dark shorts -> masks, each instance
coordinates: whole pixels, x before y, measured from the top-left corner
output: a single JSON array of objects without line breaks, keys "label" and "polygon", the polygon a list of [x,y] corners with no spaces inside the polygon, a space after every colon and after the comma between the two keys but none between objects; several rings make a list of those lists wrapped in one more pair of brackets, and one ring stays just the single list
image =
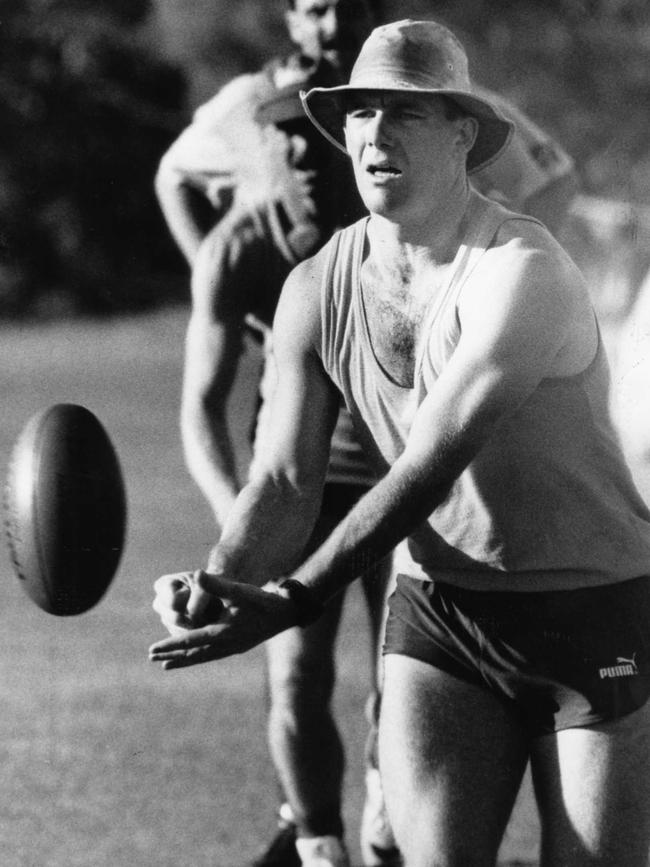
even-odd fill
[{"label": "dark shorts", "polygon": [[324,485],[321,507],[321,514],[326,515],[339,522],[347,515],[356,504],[368,491],[370,487],[369,485],[353,484],[347,484],[335,482],[328,482]]},{"label": "dark shorts", "polygon": [[575,727],[587,726],[619,718],[640,708],[650,696],[650,578],[642,577],[618,584],[579,590],[525,593],[468,591],[437,582],[427,582],[401,575],[397,579],[397,588],[390,600],[384,654],[402,654],[427,663],[495,694],[515,713],[533,736]]}]

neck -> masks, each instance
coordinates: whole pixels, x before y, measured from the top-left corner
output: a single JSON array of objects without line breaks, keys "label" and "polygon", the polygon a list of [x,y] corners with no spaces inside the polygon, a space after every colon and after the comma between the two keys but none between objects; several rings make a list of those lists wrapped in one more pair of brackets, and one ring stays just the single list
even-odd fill
[{"label": "neck", "polygon": [[425,218],[415,221],[404,221],[396,222],[377,214],[371,214],[368,229],[368,234],[373,258],[383,259],[408,258],[415,266],[419,263],[424,266],[445,264],[453,259],[464,233],[467,210],[471,195],[469,184],[465,181],[461,188],[454,188],[448,196],[441,197]]}]

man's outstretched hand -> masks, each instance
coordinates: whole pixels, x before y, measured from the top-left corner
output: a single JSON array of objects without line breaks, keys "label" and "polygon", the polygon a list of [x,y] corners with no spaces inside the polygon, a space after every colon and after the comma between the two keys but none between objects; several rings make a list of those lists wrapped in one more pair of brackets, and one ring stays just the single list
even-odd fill
[{"label": "man's outstretched hand", "polygon": [[149,661],[162,663],[164,669],[180,668],[243,653],[296,623],[296,611],[293,602],[279,595],[247,584],[238,583],[200,570],[194,573],[186,572],[163,576],[154,584],[155,596],[153,607],[172,636],[152,645],[149,650]]}]

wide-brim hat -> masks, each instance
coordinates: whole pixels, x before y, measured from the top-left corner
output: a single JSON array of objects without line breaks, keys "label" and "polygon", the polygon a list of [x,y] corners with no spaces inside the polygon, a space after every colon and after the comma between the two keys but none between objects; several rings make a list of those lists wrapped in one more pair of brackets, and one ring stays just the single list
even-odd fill
[{"label": "wide-brim hat", "polygon": [[474,93],[470,82],[467,57],[463,46],[449,29],[434,21],[416,21],[407,19],[381,26],[372,31],[362,48],[352,70],[349,84],[332,87],[315,87],[300,95],[306,114],[325,137],[337,147],[346,152],[343,128],[346,100],[349,94],[372,91],[441,95],[452,100],[478,121],[478,131],[476,141],[467,156],[467,170],[473,173],[493,162],[508,144],[515,127],[488,102]]}]

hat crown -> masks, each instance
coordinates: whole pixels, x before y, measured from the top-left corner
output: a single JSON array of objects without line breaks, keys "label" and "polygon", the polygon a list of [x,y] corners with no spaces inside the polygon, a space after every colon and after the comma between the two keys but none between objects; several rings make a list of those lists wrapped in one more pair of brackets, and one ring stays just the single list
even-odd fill
[{"label": "hat crown", "polygon": [[453,34],[444,26],[432,21],[414,21],[406,19],[376,28],[366,41],[351,72],[350,85],[356,88],[415,89],[447,89],[470,91],[470,85],[467,56],[462,46]]}]

